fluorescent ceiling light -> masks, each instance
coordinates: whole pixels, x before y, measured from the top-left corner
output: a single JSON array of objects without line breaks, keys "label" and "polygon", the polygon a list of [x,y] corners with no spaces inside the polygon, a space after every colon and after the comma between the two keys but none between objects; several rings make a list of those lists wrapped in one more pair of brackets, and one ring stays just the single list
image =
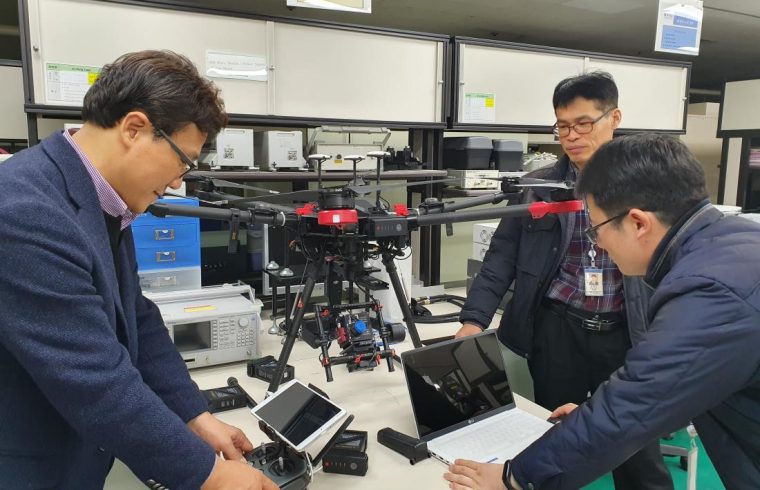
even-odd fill
[{"label": "fluorescent ceiling light", "polygon": [[573,0],[562,3],[563,6],[571,7],[599,13],[610,14],[617,14],[633,10],[643,6],[641,2],[629,0]]},{"label": "fluorescent ceiling light", "polygon": [[371,0],[287,0],[287,6],[292,7],[302,7],[344,11],[362,13],[371,13]]}]

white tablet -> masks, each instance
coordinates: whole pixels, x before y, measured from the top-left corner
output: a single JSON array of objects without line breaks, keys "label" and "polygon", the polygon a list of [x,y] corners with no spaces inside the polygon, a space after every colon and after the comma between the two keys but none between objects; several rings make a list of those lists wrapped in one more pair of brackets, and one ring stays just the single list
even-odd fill
[{"label": "white tablet", "polygon": [[320,435],[346,415],[346,411],[306,386],[299,381],[294,379],[280,386],[276,392],[251,410],[252,414],[271,428],[287,443],[298,451],[302,451]]}]

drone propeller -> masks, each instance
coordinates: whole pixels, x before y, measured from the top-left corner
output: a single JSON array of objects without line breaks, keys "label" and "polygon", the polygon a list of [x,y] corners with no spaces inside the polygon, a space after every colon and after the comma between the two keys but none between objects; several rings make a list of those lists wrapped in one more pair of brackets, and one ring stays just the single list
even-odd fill
[{"label": "drone propeller", "polygon": [[[535,187],[550,188],[570,190],[574,190],[574,183],[569,181],[557,181],[534,178],[507,177],[509,184],[515,187]],[[484,180],[494,180],[504,182],[505,178],[501,177],[500,178],[492,177],[483,177]]]},{"label": "drone propeller", "polygon": [[552,188],[570,190],[574,189],[574,183],[567,181],[551,181],[540,179],[527,178],[529,179],[522,178],[514,185],[518,187],[537,187]]},{"label": "drone propeller", "polygon": [[247,198],[242,198],[229,201],[229,204],[234,205],[238,205],[253,202],[275,203],[284,201],[289,202],[296,200],[307,202],[315,201],[319,199],[320,195],[320,191],[316,190],[304,190],[286,193],[279,193],[275,195],[265,196],[259,196]]},{"label": "drone propeller", "polygon": [[384,190],[392,188],[405,188],[424,185],[452,182],[458,179],[453,178],[447,178],[445,179],[440,179],[427,181],[411,182],[397,184],[383,185],[360,185],[350,186],[346,187],[353,192],[358,196],[369,194],[378,190],[384,191]]},{"label": "drone propeller", "polygon": [[209,183],[216,188],[229,188],[242,189],[265,193],[268,194],[280,194],[279,192],[271,189],[264,188],[241,184],[229,181],[206,176],[194,175],[190,174],[183,179],[188,182],[204,182]]},{"label": "drone propeller", "polygon": [[180,194],[176,194],[171,192],[164,192],[164,196],[168,196],[186,199],[193,200],[203,203],[213,205],[218,205],[222,203],[216,201],[212,201],[201,199],[196,196],[188,196]]}]

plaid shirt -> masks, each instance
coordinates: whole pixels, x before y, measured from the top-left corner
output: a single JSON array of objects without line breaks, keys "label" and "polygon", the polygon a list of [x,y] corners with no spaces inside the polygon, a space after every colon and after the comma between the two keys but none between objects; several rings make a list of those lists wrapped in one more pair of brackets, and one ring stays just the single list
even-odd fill
[{"label": "plaid shirt", "polygon": [[[557,274],[553,280],[547,292],[546,297],[566,304],[572,307],[592,312],[619,312],[624,309],[623,286],[622,274],[610,258],[606,251],[598,247],[594,247],[596,253],[595,260],[595,267],[602,270],[603,286],[603,296],[585,296],[585,280],[584,269],[591,267],[591,260],[588,254],[591,245],[583,232],[589,225],[589,217],[585,209],[568,216],[568,226],[573,229],[572,237]],[[566,179],[575,182],[577,178],[577,171],[574,165],[570,164]]]},{"label": "plaid shirt", "polygon": [[63,134],[68,143],[73,147],[91,178],[96,189],[97,194],[102,210],[107,214],[121,219],[121,230],[127,228],[138,216],[138,214],[131,212],[123,200],[99,172],[72,137],[72,133],[64,130]]}]

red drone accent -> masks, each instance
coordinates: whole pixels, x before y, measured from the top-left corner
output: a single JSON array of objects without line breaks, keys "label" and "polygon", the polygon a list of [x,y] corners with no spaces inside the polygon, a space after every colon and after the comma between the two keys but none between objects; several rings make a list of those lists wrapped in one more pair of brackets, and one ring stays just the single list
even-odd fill
[{"label": "red drone accent", "polygon": [[326,210],[318,212],[318,225],[331,226],[341,227],[345,225],[354,224],[358,224],[358,212],[354,209],[340,209],[336,210]]},{"label": "red drone accent", "polygon": [[314,203],[306,203],[303,207],[295,209],[295,213],[299,216],[310,215],[314,213],[314,210],[316,206]]},{"label": "red drone accent", "polygon": [[401,216],[408,216],[409,214],[409,210],[407,206],[403,204],[399,203],[398,203],[394,205],[394,208],[396,215]]},{"label": "red drone accent", "polygon": [[345,328],[343,327],[338,327],[337,330],[337,339],[339,344],[341,344],[345,343],[348,339]]},{"label": "red drone accent", "polygon": [[541,201],[533,203],[528,206],[528,209],[533,219],[539,219],[543,217],[547,214],[556,214],[573,212],[582,210],[584,208],[583,201],[579,200],[569,200],[571,201],[552,202],[550,203]]}]

